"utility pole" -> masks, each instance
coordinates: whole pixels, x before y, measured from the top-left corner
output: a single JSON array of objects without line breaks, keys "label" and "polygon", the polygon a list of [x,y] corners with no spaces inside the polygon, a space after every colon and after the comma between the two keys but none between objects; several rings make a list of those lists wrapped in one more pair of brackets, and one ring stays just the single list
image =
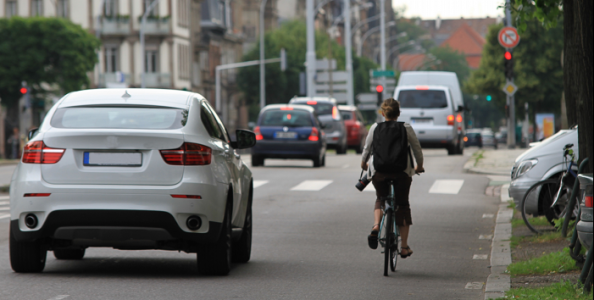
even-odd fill
[{"label": "utility pole", "polygon": [[[386,40],[385,33],[386,26],[385,21],[385,0],[380,0],[380,31],[381,37],[380,42],[381,52],[380,63],[380,67],[382,71],[385,71],[386,67],[386,48],[385,42],[386,44],[385,38]],[[382,77],[382,85],[384,88],[382,92],[383,97],[386,98],[385,96],[386,76]]]},{"label": "utility pole", "polygon": [[314,10],[314,0],[306,0],[306,35],[307,39],[306,66],[306,77],[307,93],[307,97],[313,97],[315,94],[315,90],[314,79],[316,71],[315,35],[315,26],[314,21],[316,12]]},{"label": "utility pole", "polygon": [[264,41],[265,33],[265,21],[264,23],[265,15],[265,7],[268,0],[262,0],[260,10],[260,27],[259,31],[260,35],[260,110],[266,106],[265,89],[265,48],[264,50],[265,45]]},{"label": "utility pole", "polygon": [[[512,94],[512,96],[507,96],[507,101],[509,109],[508,124],[508,128],[507,143],[509,149],[514,149],[516,144],[515,129],[515,98]],[[512,26],[511,9],[511,0],[506,0],[506,18],[507,26]],[[513,83],[513,78],[509,78],[511,79],[507,79],[508,83]]]},{"label": "utility pole", "polygon": [[345,38],[346,62],[347,80],[347,105],[354,106],[354,98],[353,75],[352,61],[352,57],[351,26],[351,22],[350,18],[351,14],[350,7],[350,0],[344,0],[344,7],[343,14],[344,18]]}]

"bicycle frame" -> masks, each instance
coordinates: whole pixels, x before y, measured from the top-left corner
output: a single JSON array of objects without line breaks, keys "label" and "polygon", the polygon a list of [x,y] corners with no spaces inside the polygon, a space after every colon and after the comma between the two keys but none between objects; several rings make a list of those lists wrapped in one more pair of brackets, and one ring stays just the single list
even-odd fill
[{"label": "bicycle frame", "polygon": [[395,221],[394,208],[393,210],[395,197],[394,188],[393,184],[390,184],[390,193],[388,197],[386,199],[386,205],[380,224],[379,233],[378,231],[379,242],[385,247],[384,243],[385,239],[381,238],[385,220],[386,219],[386,215],[389,213],[393,214],[393,218],[392,219],[394,223],[393,226],[394,229],[396,234],[396,238],[400,237],[398,228],[396,225]]},{"label": "bicycle frame", "polygon": [[[572,149],[567,149],[564,154],[565,160],[566,165],[567,163],[567,157],[570,155],[571,159],[567,168],[567,171],[563,173],[559,183],[559,188],[555,196],[555,200],[553,202],[550,207],[553,208],[557,203],[561,197],[562,191],[565,186],[565,179],[568,175],[572,175],[574,179],[577,178],[577,174],[573,171],[572,167],[576,164],[574,164],[574,159],[575,157]],[[569,187],[567,188],[571,188],[573,187]]]}]

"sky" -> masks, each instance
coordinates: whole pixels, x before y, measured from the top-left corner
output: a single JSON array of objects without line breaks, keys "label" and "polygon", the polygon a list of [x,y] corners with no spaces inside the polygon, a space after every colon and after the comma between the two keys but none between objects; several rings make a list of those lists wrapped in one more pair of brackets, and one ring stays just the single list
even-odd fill
[{"label": "sky", "polygon": [[392,6],[396,9],[406,6],[405,17],[421,17],[421,19],[434,19],[438,16],[442,19],[459,19],[460,17],[469,18],[483,18],[487,16],[492,17],[503,16],[503,10],[496,7],[503,5],[506,0],[392,0]]}]

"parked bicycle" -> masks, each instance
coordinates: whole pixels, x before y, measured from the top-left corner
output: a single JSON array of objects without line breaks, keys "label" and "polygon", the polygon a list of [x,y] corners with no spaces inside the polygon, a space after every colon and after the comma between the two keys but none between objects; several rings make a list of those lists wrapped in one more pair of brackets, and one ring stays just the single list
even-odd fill
[{"label": "parked bicycle", "polygon": [[[572,189],[577,176],[574,170],[575,165],[575,155],[573,149],[573,144],[567,144],[564,148],[564,163],[567,167],[565,172],[558,178],[554,178],[540,181],[533,185],[526,193],[521,203],[521,211],[522,217],[525,223],[530,230],[535,233],[554,230],[554,221],[565,215]],[[572,216],[577,216],[577,205],[569,209],[574,210]]]}]

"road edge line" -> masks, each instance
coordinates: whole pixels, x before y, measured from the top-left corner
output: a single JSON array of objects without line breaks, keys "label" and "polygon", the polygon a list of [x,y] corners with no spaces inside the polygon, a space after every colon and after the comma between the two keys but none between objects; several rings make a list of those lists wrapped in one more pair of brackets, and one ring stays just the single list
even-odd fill
[{"label": "road edge line", "polygon": [[492,241],[491,252],[491,273],[488,277],[485,287],[484,300],[500,298],[505,296],[505,292],[511,288],[511,284],[510,275],[506,273],[507,266],[512,263],[511,254],[510,241],[512,232],[511,223],[511,219],[514,211],[508,207],[508,203],[503,203],[499,205],[499,209],[497,215],[495,228]]}]

